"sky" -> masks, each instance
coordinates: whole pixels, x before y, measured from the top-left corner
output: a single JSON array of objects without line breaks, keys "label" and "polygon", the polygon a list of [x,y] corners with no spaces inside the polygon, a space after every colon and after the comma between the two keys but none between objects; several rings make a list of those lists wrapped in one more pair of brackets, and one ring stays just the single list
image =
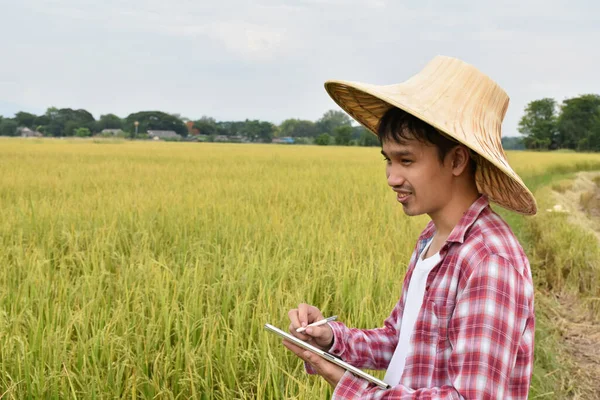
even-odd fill
[{"label": "sky", "polygon": [[559,102],[585,93],[600,93],[600,3],[596,0],[465,1],[421,0],[126,0],[0,0],[0,115],[11,117],[17,110],[43,114],[48,107],[86,109],[97,118],[110,112],[122,117],[138,111],[159,110],[191,119],[209,116],[219,120],[262,119],[278,124],[288,118],[316,120],[328,109],[340,109],[326,94],[322,84],[329,78],[380,84],[400,83],[421,70],[437,54],[460,58],[487,74],[506,90],[511,99],[503,127],[503,136],[518,136],[517,125],[528,102],[550,96]]}]

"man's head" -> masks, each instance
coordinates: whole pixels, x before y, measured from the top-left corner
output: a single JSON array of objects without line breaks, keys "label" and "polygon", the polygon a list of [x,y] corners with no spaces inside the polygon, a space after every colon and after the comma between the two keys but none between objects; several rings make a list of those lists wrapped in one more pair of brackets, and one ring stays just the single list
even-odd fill
[{"label": "man's head", "polygon": [[398,194],[398,201],[402,203],[406,215],[434,214],[438,213],[458,196],[471,196],[477,192],[475,181],[476,161],[470,156],[470,150],[465,146],[440,133],[437,129],[401,109],[393,107],[384,114],[378,126],[378,136],[382,145],[382,152],[387,163],[386,172],[388,183]]},{"label": "man's head", "polygon": [[[492,202],[521,214],[534,215],[537,210],[536,199],[515,171],[511,168],[501,143],[501,126],[509,104],[509,96],[496,82],[473,66],[456,58],[444,56],[436,56],[425,65],[423,69],[409,78],[399,83],[380,85],[343,80],[328,80],[325,84],[326,91],[338,105],[370,131],[376,133],[382,128],[383,149],[392,146],[403,146],[403,142],[387,140],[405,132],[419,138],[418,130],[412,130],[410,124],[400,123],[399,127],[408,126],[407,129],[393,129],[386,134],[387,123],[381,124],[383,116],[392,106],[406,111],[461,143],[444,154],[444,148],[425,135],[425,141],[405,141],[426,148],[423,144],[433,143],[434,149],[440,148],[441,152],[435,154],[447,161],[449,156],[458,162],[455,156],[473,149],[472,155],[476,160],[477,184],[472,178],[453,170],[452,198],[463,204],[448,208],[455,211],[463,208],[478,190]],[[407,184],[415,185],[415,192],[423,200],[421,193],[411,175]],[[445,161],[437,168],[444,167],[442,171],[448,171],[449,165]],[[460,185],[470,195],[466,196],[460,194]],[[404,210],[412,213],[415,209],[412,204]],[[426,207],[418,207],[417,211],[424,211]]]}]

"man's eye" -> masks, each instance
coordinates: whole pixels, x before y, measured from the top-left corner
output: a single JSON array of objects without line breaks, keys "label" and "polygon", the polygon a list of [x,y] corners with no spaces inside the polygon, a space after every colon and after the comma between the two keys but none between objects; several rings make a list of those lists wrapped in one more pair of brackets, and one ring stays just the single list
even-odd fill
[{"label": "man's eye", "polygon": [[387,162],[391,161],[390,160],[389,158],[385,157],[382,159]]},{"label": "man's eye", "polygon": [[402,159],[401,162],[406,165],[408,165],[412,163],[412,160]]}]

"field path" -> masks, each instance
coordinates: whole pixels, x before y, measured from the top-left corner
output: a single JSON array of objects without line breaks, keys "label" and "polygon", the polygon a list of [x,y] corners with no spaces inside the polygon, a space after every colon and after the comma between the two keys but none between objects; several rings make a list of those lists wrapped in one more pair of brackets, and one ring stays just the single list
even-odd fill
[{"label": "field path", "polygon": [[575,372],[577,385],[582,394],[578,399],[596,400],[600,398],[600,321],[594,319],[586,308],[582,306],[580,301],[577,297],[563,294],[555,297],[560,306],[552,308],[556,315],[556,323],[569,350],[569,355],[576,368]]},{"label": "field path", "polygon": [[[596,400],[600,399],[600,321],[577,296],[563,293],[554,296],[556,300],[556,306],[551,308],[556,314],[556,323],[568,348],[571,360],[576,366],[576,380],[583,393],[578,399],[585,399]],[[554,193],[560,209],[569,213],[569,221],[595,233],[600,243],[600,189],[595,182],[599,182],[600,173],[580,172],[576,176],[570,189],[563,193]],[[587,203],[589,207],[586,211],[581,204],[582,194],[593,198]]]}]

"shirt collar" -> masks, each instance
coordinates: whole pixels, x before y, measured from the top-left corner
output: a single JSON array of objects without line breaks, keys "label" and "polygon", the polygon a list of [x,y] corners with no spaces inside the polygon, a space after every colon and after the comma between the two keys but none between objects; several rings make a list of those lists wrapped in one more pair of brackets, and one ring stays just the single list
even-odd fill
[{"label": "shirt collar", "polygon": [[[450,242],[463,243],[467,232],[477,219],[481,213],[489,204],[489,202],[486,195],[482,194],[468,209],[463,215],[448,237],[446,242]],[[436,229],[432,220],[430,222],[420,236],[419,241],[428,240],[434,235]]]}]

